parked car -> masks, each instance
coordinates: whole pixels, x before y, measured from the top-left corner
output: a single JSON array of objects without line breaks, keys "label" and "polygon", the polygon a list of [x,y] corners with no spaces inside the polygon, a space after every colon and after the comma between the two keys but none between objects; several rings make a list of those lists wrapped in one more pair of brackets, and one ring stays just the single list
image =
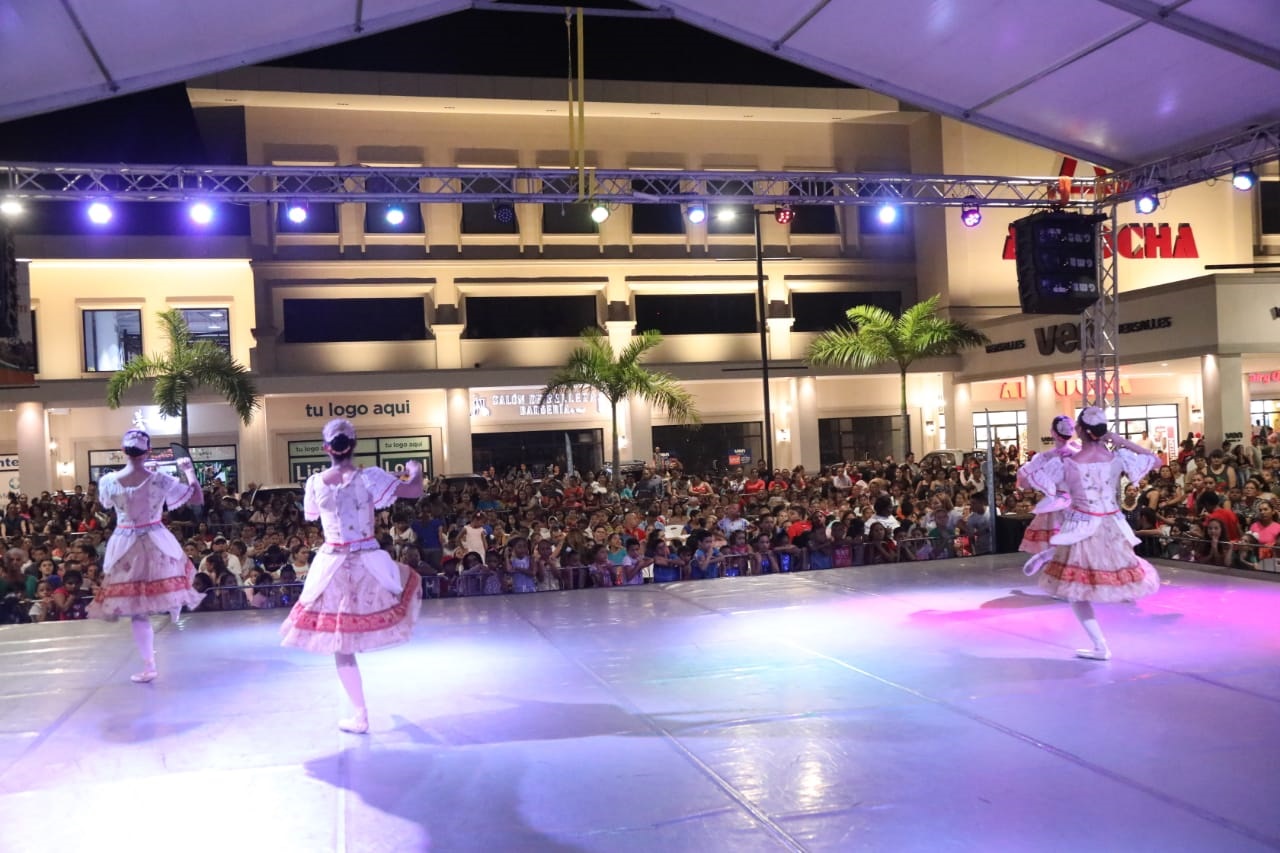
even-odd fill
[{"label": "parked car", "polygon": [[261,498],[267,505],[275,498],[280,497],[284,502],[292,503],[300,507],[302,503],[304,490],[300,484],[280,484],[278,485],[261,485],[252,494],[250,501],[252,506]]},{"label": "parked car", "polygon": [[950,467],[958,470],[964,467],[971,461],[977,461],[980,465],[986,462],[986,450],[940,449],[927,453],[921,460],[921,467],[928,467],[936,461],[944,467]]}]

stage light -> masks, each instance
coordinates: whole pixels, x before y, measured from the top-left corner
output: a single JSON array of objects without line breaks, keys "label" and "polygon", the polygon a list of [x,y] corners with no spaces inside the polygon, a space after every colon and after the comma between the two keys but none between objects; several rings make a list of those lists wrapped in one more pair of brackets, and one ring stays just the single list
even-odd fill
[{"label": "stage light", "polygon": [[1144,215],[1154,213],[1159,206],[1159,198],[1153,193],[1146,193],[1138,197],[1135,201],[1135,206],[1138,213]]},{"label": "stage light", "polygon": [[979,206],[975,203],[970,203],[961,207],[961,220],[963,225],[967,228],[973,228],[979,225],[982,220],[982,215]]},{"label": "stage light", "polygon": [[19,201],[12,199],[6,199],[0,202],[0,214],[8,216],[17,216],[23,212],[23,206]]},{"label": "stage light", "polygon": [[208,204],[204,202],[196,202],[189,207],[188,214],[192,221],[199,225],[207,225],[212,221],[214,213],[212,207]]},{"label": "stage light", "polygon": [[405,213],[403,209],[396,206],[392,206],[387,209],[384,214],[384,218],[387,223],[392,226],[400,226],[405,220]]},{"label": "stage light", "polygon": [[774,210],[774,217],[776,222],[781,225],[788,225],[795,219],[795,212],[791,205],[781,205]]},{"label": "stage light", "polygon": [[888,226],[896,223],[899,214],[897,207],[893,205],[886,204],[880,206],[877,210],[877,218],[880,224]]},{"label": "stage light", "polygon": [[686,212],[686,216],[689,223],[696,225],[702,224],[707,219],[707,211],[705,205],[700,202],[689,203]]},{"label": "stage light", "polygon": [[90,221],[97,225],[104,225],[110,222],[113,217],[113,212],[111,208],[108,204],[101,202],[94,202],[87,208],[87,215]]},{"label": "stage light", "polygon": [[1257,181],[1257,175],[1251,168],[1245,167],[1237,167],[1233,173],[1232,184],[1235,189],[1242,191],[1247,191],[1252,189],[1255,185]]},{"label": "stage light", "polygon": [[732,222],[736,217],[736,211],[731,207],[719,207],[715,213],[715,218],[717,222],[724,223]]},{"label": "stage light", "polygon": [[286,216],[289,221],[295,224],[301,224],[306,221],[308,214],[308,209],[306,203],[299,203],[295,202],[288,205],[286,212]]},{"label": "stage light", "polygon": [[598,224],[604,223],[610,217],[610,210],[605,204],[597,204],[591,209],[590,214],[592,221]]},{"label": "stage light", "polygon": [[492,211],[495,221],[502,224],[510,224],[515,221],[515,211],[512,203],[501,201],[493,203]]}]

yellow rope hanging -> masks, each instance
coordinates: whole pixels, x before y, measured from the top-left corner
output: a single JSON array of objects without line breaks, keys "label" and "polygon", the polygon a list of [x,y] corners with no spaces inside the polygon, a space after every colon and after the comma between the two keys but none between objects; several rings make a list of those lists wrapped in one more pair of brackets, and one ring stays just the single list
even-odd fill
[{"label": "yellow rope hanging", "polygon": [[578,195],[580,201],[588,196],[586,181],[585,122],[585,80],[584,57],[584,14],[583,7],[577,7],[577,88],[578,100],[577,143],[576,147],[578,163]]}]

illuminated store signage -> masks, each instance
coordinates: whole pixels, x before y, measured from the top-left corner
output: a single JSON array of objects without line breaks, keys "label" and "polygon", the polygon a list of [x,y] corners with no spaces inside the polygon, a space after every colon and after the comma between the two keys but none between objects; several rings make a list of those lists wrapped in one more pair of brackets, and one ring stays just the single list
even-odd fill
[{"label": "illuminated store signage", "polygon": [[608,413],[608,402],[593,389],[581,389],[569,392],[552,394],[543,397],[540,389],[532,388],[476,390],[472,392],[471,418],[485,418],[504,419],[551,416],[556,417],[595,416]]},{"label": "illuminated store signage", "polygon": [[1248,382],[1261,384],[1280,383],[1280,370],[1276,370],[1269,372],[1252,372],[1247,375]]}]

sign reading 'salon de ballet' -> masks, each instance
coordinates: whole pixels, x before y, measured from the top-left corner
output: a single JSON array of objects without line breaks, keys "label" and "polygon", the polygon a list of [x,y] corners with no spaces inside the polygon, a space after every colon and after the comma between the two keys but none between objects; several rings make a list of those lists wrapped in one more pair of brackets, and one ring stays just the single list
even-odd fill
[{"label": "sign reading 'salon de ballet'", "polygon": [[550,416],[569,417],[593,417],[608,412],[607,402],[593,389],[586,388],[543,396],[539,388],[473,389],[471,396],[471,417],[476,418],[503,419]]}]

